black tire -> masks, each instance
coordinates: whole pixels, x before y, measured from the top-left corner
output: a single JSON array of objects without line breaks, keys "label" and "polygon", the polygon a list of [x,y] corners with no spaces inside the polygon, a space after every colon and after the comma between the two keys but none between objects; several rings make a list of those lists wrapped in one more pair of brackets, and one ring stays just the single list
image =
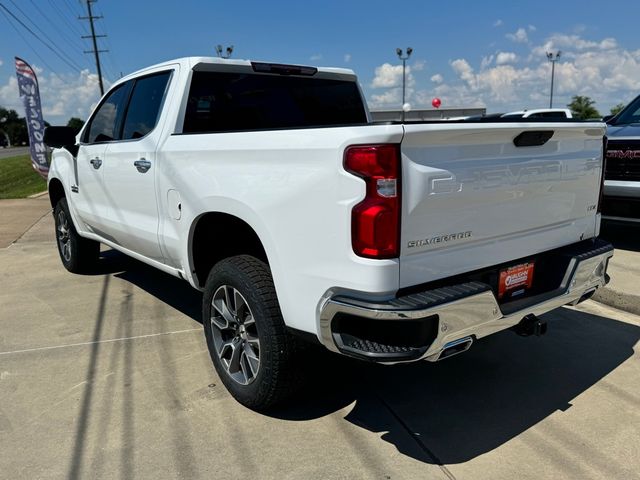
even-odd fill
[{"label": "black tire", "polygon": [[[214,266],[207,279],[203,299],[203,323],[207,344],[213,364],[220,378],[233,397],[242,404],[254,410],[263,410],[282,402],[294,392],[299,384],[299,349],[296,339],[287,331],[281,313],[269,267],[263,262],[252,256],[242,255],[225,259]],[[238,322],[235,326],[230,322],[226,321],[229,328],[220,328],[221,322],[226,322],[221,313],[225,299],[231,316]],[[239,352],[235,363],[239,370],[233,372],[235,352]],[[216,307],[212,306],[215,298]]]},{"label": "black tire", "polygon": [[56,241],[60,258],[64,267],[70,272],[75,273],[87,273],[95,269],[99,255],[100,247],[100,243],[92,240],[81,237],[77,232],[70,214],[66,198],[62,197],[58,202],[53,210],[56,233]]}]

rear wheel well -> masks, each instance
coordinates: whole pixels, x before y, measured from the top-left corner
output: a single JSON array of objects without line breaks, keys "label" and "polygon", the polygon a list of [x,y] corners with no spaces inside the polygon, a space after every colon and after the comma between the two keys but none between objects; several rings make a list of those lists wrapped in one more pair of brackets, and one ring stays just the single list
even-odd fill
[{"label": "rear wheel well", "polygon": [[52,208],[55,208],[60,199],[64,198],[66,196],[65,193],[64,188],[60,180],[53,178],[49,183],[48,190],[50,201]]},{"label": "rear wheel well", "polygon": [[268,264],[267,256],[261,241],[252,227],[242,220],[232,215],[212,212],[204,215],[198,220],[193,232],[192,243],[192,269],[199,287],[204,288],[207,277],[212,267],[221,260],[232,256],[245,254],[253,256]]}]

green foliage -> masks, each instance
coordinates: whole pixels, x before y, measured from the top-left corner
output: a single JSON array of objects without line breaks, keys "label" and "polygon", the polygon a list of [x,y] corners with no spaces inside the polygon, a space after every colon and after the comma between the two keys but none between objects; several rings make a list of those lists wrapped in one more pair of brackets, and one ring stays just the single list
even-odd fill
[{"label": "green foliage", "polygon": [[69,127],[73,128],[76,134],[79,133],[83,126],[85,122],[81,119],[76,117],[71,117],[73,118],[70,118],[67,124],[67,127]]},{"label": "green foliage", "polygon": [[4,131],[7,134],[12,145],[28,145],[28,133],[25,119],[19,116],[15,110],[8,110],[0,106],[0,130]]},{"label": "green foliage", "polygon": [[0,199],[17,198],[24,198],[30,195],[41,192],[46,190],[46,183],[38,173],[33,169],[30,157],[27,154],[22,156],[0,159]]},{"label": "green foliage", "polygon": [[611,116],[612,115],[617,115],[625,106],[625,104],[621,103],[619,103],[610,109]]},{"label": "green foliage", "polygon": [[573,116],[580,119],[587,120],[585,119],[601,118],[601,116],[597,109],[594,107],[595,101],[587,96],[583,96],[577,95],[572,97],[572,101],[566,106],[571,110]]}]

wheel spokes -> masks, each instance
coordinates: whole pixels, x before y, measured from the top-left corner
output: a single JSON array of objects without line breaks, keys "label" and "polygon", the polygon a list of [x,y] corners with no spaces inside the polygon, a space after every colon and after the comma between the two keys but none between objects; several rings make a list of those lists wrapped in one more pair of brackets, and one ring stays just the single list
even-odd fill
[{"label": "wheel spokes", "polygon": [[251,372],[251,376],[254,377],[257,375],[260,363],[259,356],[254,350],[249,343],[245,343],[244,348],[244,356]]},{"label": "wheel spokes", "polygon": [[224,284],[215,291],[211,304],[210,326],[216,351],[223,367],[226,372],[232,379],[241,384],[246,385],[254,381],[258,374],[260,366],[260,347],[257,326],[249,305],[243,295],[237,289]]},{"label": "wheel spokes", "polygon": [[229,300],[230,296],[228,292],[228,287],[224,286],[222,293],[219,289],[214,296],[212,303],[213,308],[218,314],[211,316],[211,322],[215,324],[215,326],[222,330],[234,329],[238,322],[229,304]]}]

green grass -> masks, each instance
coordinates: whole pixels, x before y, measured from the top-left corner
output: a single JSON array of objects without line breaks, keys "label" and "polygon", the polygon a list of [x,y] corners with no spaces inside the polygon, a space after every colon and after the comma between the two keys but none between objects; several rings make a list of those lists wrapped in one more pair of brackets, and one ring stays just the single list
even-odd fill
[{"label": "green grass", "polygon": [[25,198],[33,194],[41,192],[46,190],[46,182],[32,167],[31,160],[28,154],[14,157],[0,159],[0,199]]}]

